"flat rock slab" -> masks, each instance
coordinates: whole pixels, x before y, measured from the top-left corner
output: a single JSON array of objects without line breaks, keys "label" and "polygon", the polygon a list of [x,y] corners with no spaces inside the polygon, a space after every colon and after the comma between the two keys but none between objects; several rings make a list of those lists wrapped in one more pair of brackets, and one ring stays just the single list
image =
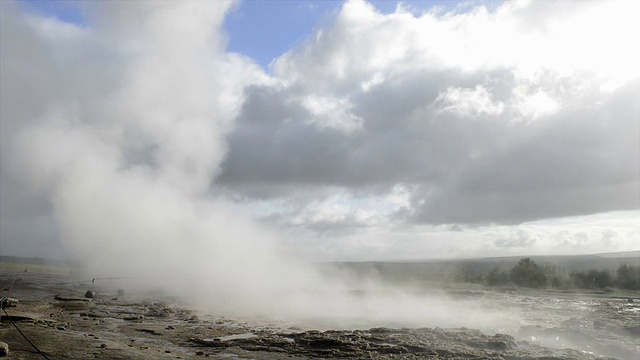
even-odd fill
[{"label": "flat rock slab", "polygon": [[60,301],[72,301],[89,302],[92,300],[87,298],[86,298],[73,294],[58,294],[54,296],[54,299]]},{"label": "flat rock slab", "polygon": [[137,331],[142,332],[153,335],[159,335],[157,336],[163,335],[162,333],[157,331],[158,330],[143,328],[139,329],[134,329]]},{"label": "flat rock slab", "polygon": [[31,314],[22,312],[8,312],[9,316],[10,317],[5,316],[7,315],[3,313],[0,315],[0,321],[2,322],[9,321],[9,317],[15,322],[28,321],[35,321],[37,318]]}]

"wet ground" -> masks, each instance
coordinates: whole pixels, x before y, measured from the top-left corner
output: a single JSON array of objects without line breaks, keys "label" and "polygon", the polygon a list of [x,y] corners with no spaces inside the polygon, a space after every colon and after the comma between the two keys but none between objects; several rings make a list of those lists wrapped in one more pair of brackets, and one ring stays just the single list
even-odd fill
[{"label": "wet ground", "polygon": [[514,308],[519,311],[523,319],[513,334],[517,339],[542,346],[559,349],[570,348],[597,355],[623,359],[640,359],[640,300],[637,293],[622,297],[614,294],[546,293],[525,294],[517,293],[505,294],[505,298],[500,298],[499,294],[487,293],[489,297],[493,296],[504,309]]},{"label": "wet ground", "polygon": [[[208,357],[220,359],[294,359],[338,358],[369,359],[475,358],[480,359],[545,359],[560,358],[589,359],[601,358],[638,359],[640,355],[640,299],[599,295],[540,293],[521,291],[486,291],[451,292],[454,297],[480,299],[496,308],[522,315],[517,327],[496,330],[384,327],[333,330],[308,324],[230,319],[220,316],[197,313],[181,306],[179,299],[156,294],[127,292],[118,294],[117,287],[96,287],[96,296],[90,300],[83,296],[92,284],[67,275],[0,268],[0,286],[4,288],[16,278],[10,296],[19,300],[18,306],[5,309],[22,332],[50,359],[186,359]],[[32,359],[43,358],[18,332],[3,312],[0,324],[0,341],[9,344],[11,359]],[[8,288],[1,295],[8,296]]]}]

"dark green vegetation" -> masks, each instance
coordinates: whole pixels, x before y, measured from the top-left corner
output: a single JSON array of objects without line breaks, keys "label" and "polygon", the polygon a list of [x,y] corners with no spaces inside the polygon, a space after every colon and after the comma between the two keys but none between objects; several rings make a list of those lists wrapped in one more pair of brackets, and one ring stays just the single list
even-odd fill
[{"label": "dark green vegetation", "polygon": [[545,288],[565,290],[575,289],[600,290],[614,289],[640,291],[640,253],[636,251],[623,253],[592,255],[564,256],[513,257],[455,260],[440,260],[413,262],[353,262],[333,263],[331,267],[343,274],[349,274],[355,282],[363,278],[375,279],[395,284],[450,283],[470,283],[491,286],[516,286],[530,288]]},{"label": "dark green vegetation", "polygon": [[462,273],[463,280],[474,282],[482,282],[492,286],[507,285],[511,283],[523,287],[538,288],[549,287],[563,289],[579,288],[584,289],[599,289],[614,288],[640,291],[640,265],[621,264],[615,271],[610,269],[598,269],[594,268],[583,271],[568,271],[561,266],[547,265],[541,266],[529,258],[522,258],[517,264],[510,269],[495,267],[486,273],[475,274],[470,277]]}]

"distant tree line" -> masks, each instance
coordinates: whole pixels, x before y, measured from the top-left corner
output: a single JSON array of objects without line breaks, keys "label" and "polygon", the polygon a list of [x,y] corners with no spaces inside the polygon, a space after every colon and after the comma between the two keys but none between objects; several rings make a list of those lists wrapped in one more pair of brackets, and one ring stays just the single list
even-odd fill
[{"label": "distant tree line", "polygon": [[549,287],[561,289],[579,288],[584,289],[596,289],[615,288],[640,291],[640,265],[635,266],[624,264],[620,265],[617,270],[609,270],[591,269],[584,271],[574,271],[568,272],[560,266],[552,265],[541,266],[529,258],[522,258],[510,269],[501,268],[497,266],[488,271],[478,271],[478,269],[463,269],[459,275],[459,279],[466,282],[481,283],[491,286],[502,286],[513,284],[524,287],[535,288],[542,288]]}]

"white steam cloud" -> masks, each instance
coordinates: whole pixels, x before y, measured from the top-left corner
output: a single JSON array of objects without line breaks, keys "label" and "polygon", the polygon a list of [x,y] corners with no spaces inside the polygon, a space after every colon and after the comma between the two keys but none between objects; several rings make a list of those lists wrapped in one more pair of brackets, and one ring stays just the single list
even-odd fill
[{"label": "white steam cloud", "polygon": [[50,199],[64,244],[89,263],[94,273],[148,277],[174,287],[181,283],[187,288],[198,284],[208,292],[228,295],[224,302],[242,308],[242,300],[278,287],[280,280],[284,286],[296,286],[296,277],[303,273],[289,271],[288,264],[273,253],[268,231],[258,227],[245,216],[224,203],[207,200],[207,191],[225,154],[224,134],[228,130],[241,98],[241,86],[227,84],[224,79],[231,72],[245,71],[246,64],[227,57],[220,50],[220,40],[213,31],[219,27],[228,5],[223,3],[159,2],[140,2],[132,4],[102,4],[101,9],[110,19],[92,35],[100,40],[116,54],[123,55],[118,86],[82,103],[52,105],[39,122],[24,129],[16,142],[17,151],[26,154],[25,173]]}]

